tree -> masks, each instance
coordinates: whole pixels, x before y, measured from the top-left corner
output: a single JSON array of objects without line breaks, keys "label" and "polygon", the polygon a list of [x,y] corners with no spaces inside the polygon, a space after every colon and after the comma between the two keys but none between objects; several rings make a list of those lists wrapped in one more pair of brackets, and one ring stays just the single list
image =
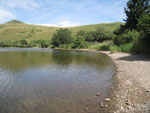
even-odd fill
[{"label": "tree", "polygon": [[127,3],[127,8],[124,9],[126,14],[127,18],[123,20],[126,22],[125,26],[122,26],[123,28],[132,30],[133,29],[137,29],[138,21],[139,18],[140,20],[140,17],[148,13],[148,11],[150,7],[149,5],[150,1],[148,0],[129,0]]},{"label": "tree", "polygon": [[141,18],[139,20],[138,29],[140,29],[145,35],[145,36],[150,38],[150,14],[148,14],[141,16]]},{"label": "tree", "polygon": [[78,31],[76,36],[83,36],[85,38],[87,34],[86,31],[82,30]]},{"label": "tree", "polygon": [[91,31],[87,33],[85,40],[89,42],[95,42],[96,41],[95,38],[96,31]]},{"label": "tree", "polygon": [[134,45],[135,51],[138,52],[146,53],[150,53],[150,14],[148,14],[141,16],[141,18],[139,20],[138,28],[140,31],[140,37],[136,42]]},{"label": "tree", "polygon": [[70,31],[66,28],[64,29],[60,28],[62,29],[58,29],[56,32],[56,34],[55,32],[52,38],[51,42],[54,47],[59,47],[61,45],[68,44],[72,42],[72,38],[71,31]]},{"label": "tree", "polygon": [[83,48],[85,45],[85,40],[83,36],[77,36],[74,40],[74,48]]},{"label": "tree", "polygon": [[50,41],[46,40],[43,40],[41,43],[41,47],[44,48],[48,48],[49,44],[50,46]]}]

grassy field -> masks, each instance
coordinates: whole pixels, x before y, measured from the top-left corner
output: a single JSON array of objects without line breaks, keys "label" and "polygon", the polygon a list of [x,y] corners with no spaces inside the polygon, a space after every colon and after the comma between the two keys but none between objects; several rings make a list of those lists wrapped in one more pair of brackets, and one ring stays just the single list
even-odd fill
[{"label": "grassy field", "polygon": [[[14,40],[18,40],[25,39],[28,41],[33,40],[37,40],[41,39],[43,40],[47,40],[51,39],[57,28],[58,29],[60,28],[58,27],[50,27],[34,25],[27,24],[16,20],[15,20],[2,24],[0,24],[0,41]],[[72,35],[76,35],[76,33],[80,30],[89,31],[93,31],[100,28],[100,29],[104,29],[102,30],[107,33],[112,34],[115,29],[123,23],[106,23],[104,24],[87,25],[83,26],[71,27],[67,28],[70,29],[72,31]]]}]

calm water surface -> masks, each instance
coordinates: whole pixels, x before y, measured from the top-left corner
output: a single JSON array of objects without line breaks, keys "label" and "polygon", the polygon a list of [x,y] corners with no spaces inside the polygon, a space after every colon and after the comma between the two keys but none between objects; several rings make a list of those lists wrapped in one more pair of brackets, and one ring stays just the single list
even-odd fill
[{"label": "calm water surface", "polygon": [[[97,113],[101,111],[100,104],[108,95],[109,90],[112,86],[112,76],[114,73],[114,66],[112,62],[109,57],[103,54],[95,52],[71,51],[62,50],[40,49],[17,49],[0,49],[0,113],[87,113]],[[96,96],[96,92],[100,92],[101,96]],[[88,111],[84,111],[87,106]]]}]

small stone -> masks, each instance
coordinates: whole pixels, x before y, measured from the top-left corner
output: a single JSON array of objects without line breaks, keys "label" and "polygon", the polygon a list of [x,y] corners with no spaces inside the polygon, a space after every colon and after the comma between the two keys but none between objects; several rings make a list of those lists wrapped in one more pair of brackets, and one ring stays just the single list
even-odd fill
[{"label": "small stone", "polygon": [[105,107],[108,107],[108,105],[105,105]]},{"label": "small stone", "polygon": [[96,93],[97,96],[100,96],[100,93]]},{"label": "small stone", "polygon": [[111,99],[107,98],[106,97],[105,102],[110,102],[110,100]]},{"label": "small stone", "polygon": [[126,102],[126,105],[130,105],[130,103],[128,102]]},{"label": "small stone", "polygon": [[114,97],[119,98],[119,96],[117,95]]},{"label": "small stone", "polygon": [[88,108],[86,106],[85,111],[88,111]]},{"label": "small stone", "polygon": [[124,109],[121,105],[121,108],[119,109]]},{"label": "small stone", "polygon": [[132,109],[132,107],[130,106],[126,109]]},{"label": "small stone", "polygon": [[145,101],[142,103],[147,104],[147,102]]},{"label": "small stone", "polygon": [[102,109],[104,105],[103,104],[102,102],[100,106]]},{"label": "small stone", "polygon": [[145,92],[149,93],[150,91],[149,89]]}]

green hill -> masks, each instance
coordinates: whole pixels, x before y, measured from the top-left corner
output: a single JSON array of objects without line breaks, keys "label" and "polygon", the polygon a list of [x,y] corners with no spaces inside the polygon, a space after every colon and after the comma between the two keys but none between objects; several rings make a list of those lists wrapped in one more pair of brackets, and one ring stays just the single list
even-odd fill
[{"label": "green hill", "polygon": [[[0,24],[0,41],[14,40],[18,40],[25,39],[29,41],[32,40],[38,40],[40,39],[44,40],[51,39],[51,38],[56,30],[57,29],[61,28],[59,27],[48,27],[44,26],[34,25],[27,24],[17,20],[13,20],[3,24]],[[107,23],[105,24],[101,24],[89,25],[73,27],[69,27],[68,29],[70,29],[74,36],[79,30],[92,31],[93,31],[99,28],[103,29],[104,31],[109,33],[112,34],[115,29],[123,23]]]}]

